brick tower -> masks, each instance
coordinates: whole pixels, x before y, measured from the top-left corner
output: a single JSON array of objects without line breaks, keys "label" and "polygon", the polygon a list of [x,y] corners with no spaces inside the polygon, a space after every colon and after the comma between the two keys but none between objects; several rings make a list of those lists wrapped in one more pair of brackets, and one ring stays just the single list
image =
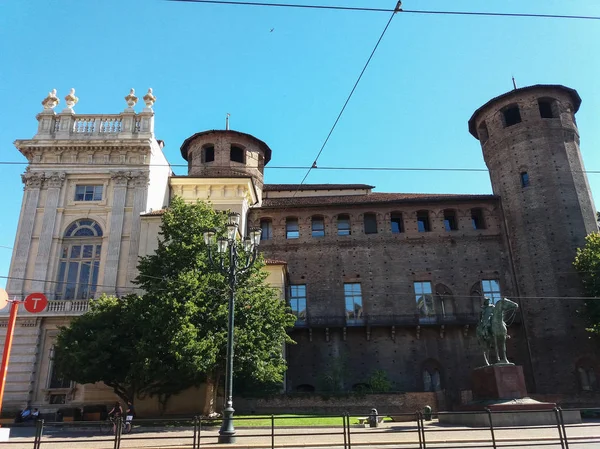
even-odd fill
[{"label": "brick tower", "polygon": [[500,196],[505,223],[505,228],[515,279],[515,290],[519,297],[527,330],[534,380],[531,386],[538,393],[573,393],[577,388],[577,369],[582,360],[594,357],[584,330],[585,324],[575,311],[582,306],[582,301],[568,298],[584,296],[580,282],[572,264],[578,247],[584,246],[586,234],[597,231],[595,209],[579,149],[579,134],[574,116],[582,101],[575,90],[559,85],[536,85],[510,91],[491,100],[477,110],[469,121],[469,132],[480,141],[494,193]]},{"label": "brick tower", "polygon": [[197,133],[185,140],[181,147],[181,154],[188,163],[188,176],[192,177],[213,178],[252,178],[260,198],[262,192],[264,168],[271,158],[271,149],[262,141],[249,134],[231,130],[211,130]]}]

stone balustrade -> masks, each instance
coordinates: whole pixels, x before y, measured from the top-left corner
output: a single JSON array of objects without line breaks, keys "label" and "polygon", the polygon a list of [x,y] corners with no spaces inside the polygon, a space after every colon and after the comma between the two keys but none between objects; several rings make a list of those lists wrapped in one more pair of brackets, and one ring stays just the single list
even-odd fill
[{"label": "stone balustrade", "polygon": [[144,112],[138,113],[124,112],[120,114],[111,114],[107,115],[63,113],[56,114],[52,111],[48,112],[38,113],[38,131],[34,139],[108,139],[139,138],[152,137],[154,129],[154,118],[153,113]]},{"label": "stone balustrade", "polygon": [[[51,300],[44,311],[36,314],[36,316],[74,316],[81,315],[89,309],[90,300]],[[21,308],[18,314],[28,315],[32,315],[23,308]]]},{"label": "stone balustrade", "polygon": [[39,123],[37,135],[33,139],[103,139],[144,138],[153,137],[154,129],[154,112],[152,108],[156,100],[150,88],[143,98],[145,107],[141,113],[136,113],[134,107],[138,101],[133,88],[125,98],[128,107],[121,113],[105,115],[76,114],[73,107],[80,99],[75,96],[75,92],[72,88],[70,92],[65,98],[66,108],[58,114],[53,110],[60,101],[56,95],[56,90],[51,91],[42,102],[44,109],[37,117]]}]

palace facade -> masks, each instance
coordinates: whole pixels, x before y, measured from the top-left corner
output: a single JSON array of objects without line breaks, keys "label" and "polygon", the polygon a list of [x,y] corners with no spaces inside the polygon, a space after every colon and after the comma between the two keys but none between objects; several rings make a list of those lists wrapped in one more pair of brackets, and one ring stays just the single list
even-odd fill
[{"label": "palace facade", "polygon": [[[112,115],[76,115],[73,101],[59,114],[50,95],[38,117],[38,130],[33,138],[14,142],[30,163],[23,177],[25,188],[7,288],[10,297],[45,291],[50,300],[47,310],[34,316],[21,310],[8,375],[4,408],[17,408],[29,404],[42,410],[111,401],[111,392],[103,385],[76,385],[53,376],[51,357],[58,326],[87,310],[89,301],[103,293],[122,295],[132,291],[138,258],[155,250],[162,212],[173,196],[210,201],[215,208],[242,213],[242,233],[252,226],[260,226],[270,283],[278,287],[298,319],[290,334],[297,344],[285,348],[289,366],[284,387],[287,392],[364,390],[377,376],[386,378],[394,391],[437,392],[440,407],[448,409],[470,399],[470,371],[483,363],[475,332],[484,295],[495,301],[505,296],[519,302],[520,310],[510,316],[509,359],[523,367],[530,393],[571,405],[597,402],[599,363],[597,347],[588,337],[581,315],[583,290],[571,263],[586,235],[597,230],[595,209],[583,165],[575,116],[582,100],[575,90],[559,85],[537,85],[506,92],[477,109],[469,121],[469,132],[480,142],[493,187],[493,195],[470,195],[378,192],[365,184],[265,184],[263,174],[273,152],[266,143],[249,134],[230,130],[212,130],[196,133],[183,142],[180,154],[189,163],[187,176],[174,176],[154,134],[154,98],[149,91],[143,111],[136,114],[132,96],[124,112]],[[195,411],[197,395],[184,395],[173,402],[177,412]],[[0,342],[7,318],[6,309],[0,311]]]}]

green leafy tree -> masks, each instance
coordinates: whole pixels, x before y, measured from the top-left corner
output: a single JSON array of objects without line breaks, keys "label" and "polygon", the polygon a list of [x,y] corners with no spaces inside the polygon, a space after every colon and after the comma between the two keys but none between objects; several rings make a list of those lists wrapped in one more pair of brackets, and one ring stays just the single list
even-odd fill
[{"label": "green leafy tree", "polygon": [[[206,203],[187,204],[181,199],[175,197],[163,215],[158,247],[154,254],[141,258],[136,282],[145,292],[141,295],[130,295],[121,300],[105,299],[107,311],[96,306],[87,314],[75,319],[68,328],[62,330],[57,343],[57,352],[65,361],[58,364],[62,375],[78,382],[103,381],[122,397],[124,393],[157,396],[164,408],[170,396],[203,382],[207,384],[207,401],[201,412],[213,412],[216,389],[225,371],[229,287],[226,278],[210,264],[202,232],[211,227],[223,232],[226,219],[224,214],[216,212]],[[283,345],[293,342],[285,331],[295,323],[295,318],[279,298],[277,290],[267,285],[263,259],[259,257],[255,264],[238,279],[236,292],[234,369],[237,377],[250,376],[253,382],[270,384],[282,381],[286,366],[282,353]],[[94,341],[92,334],[86,340],[75,340],[69,330],[83,327],[89,315],[105,313],[113,317],[123,312],[116,323],[107,323],[110,345]],[[119,346],[117,354],[103,355],[112,362],[105,364],[105,373],[101,363],[84,378],[79,375],[79,368],[95,357],[94,352],[108,350],[115,345]],[[114,367],[112,356],[122,366]],[[68,356],[74,350],[78,357]]]},{"label": "green leafy tree", "polygon": [[595,298],[600,297],[600,233],[591,233],[586,238],[586,245],[582,248],[578,248],[574,263],[576,269],[580,275],[586,294],[592,298],[585,300],[585,315],[588,321],[589,326],[587,330],[596,334],[600,334],[600,300]]},{"label": "green leafy tree", "polygon": [[369,380],[369,384],[373,393],[386,393],[392,390],[392,385],[387,375],[387,372],[383,370],[377,370],[373,371]]}]

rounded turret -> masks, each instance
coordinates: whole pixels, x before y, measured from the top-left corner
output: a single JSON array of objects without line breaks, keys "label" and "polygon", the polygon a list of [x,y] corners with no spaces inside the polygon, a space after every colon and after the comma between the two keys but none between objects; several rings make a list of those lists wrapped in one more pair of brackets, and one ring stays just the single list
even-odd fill
[{"label": "rounded turret", "polygon": [[185,140],[181,147],[181,154],[188,163],[188,176],[193,177],[221,178],[236,177],[252,177],[262,191],[264,168],[271,158],[271,149],[262,141],[249,134],[231,130],[210,130],[197,133]]},{"label": "rounded turret", "polygon": [[[551,391],[553,379],[548,373],[552,372],[567,384],[573,384],[571,366],[560,367],[547,353],[553,346],[559,354],[570,354],[573,350],[564,346],[576,336],[575,328],[582,332],[585,326],[576,312],[579,302],[563,298],[583,296],[580,280],[572,265],[577,248],[584,245],[586,235],[597,230],[595,209],[579,149],[579,133],[574,117],[582,101],[575,90],[559,85],[535,85],[514,90],[494,98],[475,111],[469,122],[469,132],[480,141],[494,193],[500,196],[512,266],[515,275],[517,295],[523,299],[524,319],[529,322],[529,337],[538,392]],[[566,332],[574,332],[568,340]],[[582,351],[585,344],[581,341]]]}]

